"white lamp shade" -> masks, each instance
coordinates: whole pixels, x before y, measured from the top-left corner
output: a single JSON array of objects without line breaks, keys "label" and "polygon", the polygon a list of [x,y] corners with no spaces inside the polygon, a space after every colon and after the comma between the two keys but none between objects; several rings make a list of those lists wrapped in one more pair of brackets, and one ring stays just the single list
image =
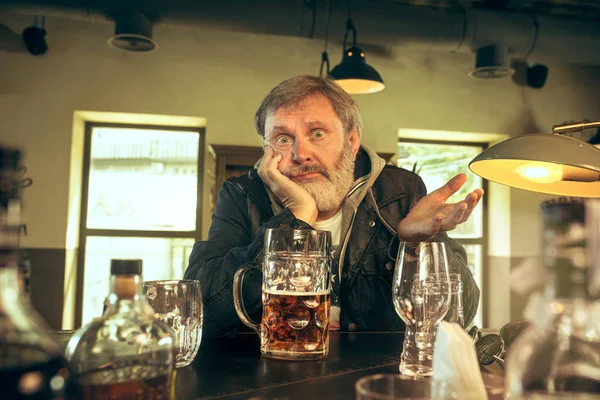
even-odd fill
[{"label": "white lamp shade", "polygon": [[[485,179],[512,187],[542,193],[564,196],[596,198],[600,198],[600,149],[582,141],[571,137],[554,134],[532,134],[509,139],[488,148],[472,160],[468,166],[471,171]],[[563,176],[544,184],[538,179],[527,178],[517,171],[522,171],[529,166],[541,170],[556,171]]]}]

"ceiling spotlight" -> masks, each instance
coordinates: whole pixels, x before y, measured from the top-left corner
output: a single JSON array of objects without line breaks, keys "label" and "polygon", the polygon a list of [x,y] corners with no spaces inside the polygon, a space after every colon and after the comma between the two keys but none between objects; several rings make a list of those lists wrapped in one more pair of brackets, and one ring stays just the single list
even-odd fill
[{"label": "ceiling spotlight", "polygon": [[108,44],[117,49],[133,52],[147,52],[152,51],[158,48],[157,42],[152,39],[152,21],[145,15],[139,12],[128,12],[119,14],[115,18],[115,35],[109,38]]},{"label": "ceiling spotlight", "polygon": [[34,21],[34,25],[29,27],[25,28],[22,33],[22,37],[25,45],[28,51],[33,55],[42,55],[47,52],[48,48],[45,38],[46,34],[45,25],[45,17],[41,16],[42,17],[35,17]]},{"label": "ceiling spotlight", "polygon": [[526,78],[528,86],[538,89],[543,87],[546,82],[548,74],[548,66],[537,64],[528,68],[526,74]]},{"label": "ceiling spotlight", "polygon": [[469,74],[471,77],[485,79],[501,78],[513,75],[515,71],[508,63],[508,48],[504,45],[490,45],[478,49],[476,53],[475,67]]}]

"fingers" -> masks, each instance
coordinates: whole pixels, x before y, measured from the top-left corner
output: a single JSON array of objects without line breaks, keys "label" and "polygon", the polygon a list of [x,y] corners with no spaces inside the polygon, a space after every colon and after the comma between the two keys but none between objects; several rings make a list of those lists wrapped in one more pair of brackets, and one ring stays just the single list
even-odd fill
[{"label": "fingers", "polygon": [[266,170],[268,178],[267,180],[269,185],[272,189],[276,189],[278,187],[282,184],[282,177],[287,182],[287,178],[284,177],[278,169],[278,165],[281,160],[282,156],[277,154],[270,162],[269,168]]},{"label": "fingers", "polygon": [[264,179],[266,174],[267,166],[268,164],[272,158],[274,153],[272,148],[268,145],[264,147],[264,154],[260,163],[258,170],[259,176]]},{"label": "fingers", "polygon": [[477,189],[465,196],[465,201],[471,205],[476,206],[481,198],[483,197],[484,191],[481,189]]},{"label": "fingers", "polygon": [[443,214],[439,214],[435,215],[431,223],[431,230],[430,234],[434,235],[438,233],[442,228],[444,216]]},{"label": "fingers", "polygon": [[469,219],[473,211],[481,199],[484,193],[482,189],[477,189],[466,196],[465,201],[467,203],[467,207],[460,223],[465,222]]},{"label": "fingers", "polygon": [[429,229],[429,233],[434,235],[439,233],[441,231],[447,231],[455,229],[457,225],[463,222],[464,215],[468,208],[467,204],[464,200],[454,205],[449,208],[440,212],[436,213],[431,221]]},{"label": "fingers", "polygon": [[434,192],[440,196],[442,201],[446,201],[450,196],[458,191],[465,183],[467,178],[465,174],[458,174],[449,181],[443,186],[436,190]]},{"label": "fingers", "polygon": [[273,189],[275,189],[274,184],[277,185],[281,184],[280,179],[284,177],[278,169],[278,165],[282,158],[281,154],[278,154],[271,158],[267,166],[266,173],[267,177],[267,181],[269,185]]},{"label": "fingers", "polygon": [[458,224],[462,222],[463,217],[468,207],[467,203],[463,201],[456,204],[453,209],[451,213],[443,219],[442,226],[444,230],[451,230],[455,228]]},{"label": "fingers", "polygon": [[266,146],[264,155],[258,170],[259,175],[264,182],[272,189],[275,189],[275,183],[278,178],[277,174],[279,173],[278,169],[278,165],[282,157],[281,153],[276,155],[272,147],[270,146]]}]

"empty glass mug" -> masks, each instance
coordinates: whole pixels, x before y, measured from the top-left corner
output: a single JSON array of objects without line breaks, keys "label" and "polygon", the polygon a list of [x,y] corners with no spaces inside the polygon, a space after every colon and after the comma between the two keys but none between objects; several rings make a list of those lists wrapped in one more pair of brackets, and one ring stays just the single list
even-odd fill
[{"label": "empty glass mug", "polygon": [[481,393],[468,391],[462,388],[457,388],[453,382],[446,380],[428,379],[396,374],[384,373],[364,377],[355,382],[356,400],[454,400],[458,399],[465,400],[481,400]]},{"label": "empty glass mug", "polygon": [[176,355],[176,368],[181,368],[190,364],[196,356],[201,344],[203,312],[200,282],[196,280],[158,280],[143,282],[143,290],[148,300],[149,305],[153,308],[156,317],[168,325],[173,331],[175,337]]},{"label": "empty glass mug", "polygon": [[331,233],[327,231],[282,229],[267,229],[265,235],[262,288],[263,313],[260,324],[253,322],[247,314],[242,299],[242,289],[244,274],[255,266],[244,266],[235,273],[233,286],[234,304],[241,321],[259,334],[261,339],[261,352],[265,357],[290,360],[311,360],[324,358],[329,352],[329,342],[331,247]]}]

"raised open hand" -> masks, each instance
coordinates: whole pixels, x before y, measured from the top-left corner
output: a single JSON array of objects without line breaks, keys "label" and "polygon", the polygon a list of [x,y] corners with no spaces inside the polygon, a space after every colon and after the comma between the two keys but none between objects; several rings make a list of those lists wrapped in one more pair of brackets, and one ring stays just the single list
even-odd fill
[{"label": "raised open hand", "polygon": [[459,174],[446,183],[445,185],[424,197],[413,206],[406,217],[399,222],[398,229],[398,235],[401,241],[422,241],[429,240],[441,231],[449,231],[455,228],[459,224],[467,221],[475,207],[483,196],[483,189],[477,189],[467,195],[465,199],[457,203],[451,204],[446,204],[446,200],[463,186],[466,181],[466,174]]},{"label": "raised open hand", "polygon": [[258,173],[262,180],[267,185],[283,206],[290,209],[295,217],[313,226],[318,216],[318,211],[315,200],[306,190],[281,173],[278,169],[278,165],[282,158],[282,154],[276,154],[271,146],[267,146],[261,163],[258,169]]}]

